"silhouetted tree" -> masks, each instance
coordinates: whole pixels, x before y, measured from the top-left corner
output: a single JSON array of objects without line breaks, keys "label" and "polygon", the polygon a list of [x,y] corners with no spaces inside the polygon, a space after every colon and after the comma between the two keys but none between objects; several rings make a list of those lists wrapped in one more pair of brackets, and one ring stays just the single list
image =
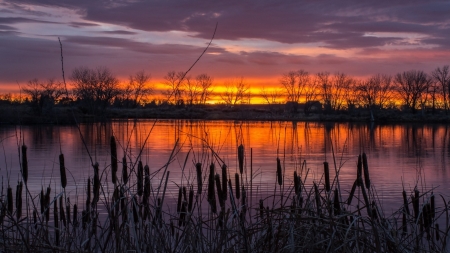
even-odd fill
[{"label": "silhouetted tree", "polygon": [[303,70],[297,71],[291,71],[287,73],[283,74],[283,75],[280,81],[285,92],[287,97],[287,101],[294,102],[299,102],[304,95],[305,91],[310,84],[310,77],[309,73]]},{"label": "silhouetted tree", "polygon": [[337,73],[332,77],[330,77],[330,74],[326,72],[322,72],[317,75],[319,81],[319,85],[321,89],[321,93],[324,106],[326,111],[333,111],[342,109],[344,100],[345,92],[353,81],[350,77],[343,73]]},{"label": "silhouetted tree", "polygon": [[392,77],[387,75],[383,75],[377,74],[365,80],[359,81],[355,88],[358,92],[359,97],[362,105],[372,110],[375,108],[380,108],[380,109],[384,108],[389,101],[392,97]]},{"label": "silhouetted tree", "polygon": [[237,104],[242,103],[246,100],[246,97],[248,99],[249,90],[249,86],[245,83],[243,78],[238,79],[227,83],[225,83],[225,91],[220,95],[223,102],[229,106],[232,106]]},{"label": "silhouetted tree", "polygon": [[184,92],[183,87],[183,82],[184,72],[179,72],[171,71],[167,73],[167,74],[164,78],[164,84],[169,88],[163,93],[166,97],[167,102],[170,103],[176,104],[178,105],[184,103],[182,97]]},{"label": "silhouetted tree", "polygon": [[200,87],[200,94],[199,103],[204,105],[210,97],[212,92],[213,79],[208,75],[206,74],[200,74],[195,78],[195,82],[197,87]]},{"label": "silhouetted tree", "polygon": [[145,98],[153,93],[153,88],[150,84],[149,81],[151,77],[150,74],[146,74],[145,71],[140,71],[135,74],[130,76],[128,82],[122,92],[124,97],[125,103],[129,103],[133,107],[135,107],[142,103]]},{"label": "silhouetted tree", "polygon": [[99,67],[95,69],[91,69],[86,67],[80,67],[73,70],[71,77],[74,88],[74,93],[77,99],[89,106],[89,109],[94,113],[98,108],[102,110],[109,106],[114,98],[120,94],[119,81],[109,70],[103,67]]},{"label": "silhouetted tree", "polygon": [[426,95],[427,90],[429,87],[431,81],[427,74],[422,71],[412,70],[399,73],[395,76],[394,81],[398,93],[403,102],[404,105],[414,113],[416,113],[418,105],[421,103],[423,107],[423,101],[422,97]]},{"label": "silhouetted tree", "polygon": [[283,94],[282,96],[283,91],[282,89],[276,88],[271,89],[267,89],[264,87],[260,89],[260,94],[261,96],[267,104],[271,105],[272,104],[278,104],[282,102],[281,99],[282,101]]},{"label": "silhouetted tree", "polygon": [[28,82],[26,86],[21,89],[30,99],[30,103],[37,113],[41,114],[44,108],[51,109],[55,103],[59,101],[62,96],[64,91],[62,83],[54,80],[50,79],[46,82],[41,82],[37,79],[33,79]]},{"label": "silhouetted tree", "polygon": [[450,98],[450,76],[449,67],[450,66],[446,65],[442,67],[442,69],[439,67],[437,68],[432,72],[432,76],[434,80],[440,87],[440,89],[438,89],[442,92],[443,104],[446,114],[448,111],[448,101]]}]

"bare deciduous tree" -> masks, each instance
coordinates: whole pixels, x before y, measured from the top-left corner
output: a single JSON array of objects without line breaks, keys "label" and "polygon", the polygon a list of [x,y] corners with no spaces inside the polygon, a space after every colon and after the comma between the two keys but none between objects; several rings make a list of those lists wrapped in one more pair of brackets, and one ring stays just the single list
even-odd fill
[{"label": "bare deciduous tree", "polygon": [[425,72],[421,71],[412,70],[399,73],[395,76],[394,81],[398,93],[403,102],[404,105],[414,113],[417,111],[418,105],[423,104],[423,96],[425,96],[428,89],[431,81]]},{"label": "bare deciduous tree", "polygon": [[261,87],[260,94],[261,96],[267,104],[278,104],[282,102],[281,99],[282,101],[283,94],[282,96],[283,91],[282,89],[276,88],[270,89],[266,89],[264,86],[262,89]]},{"label": "bare deciduous tree", "polygon": [[323,102],[326,110],[328,111],[341,110],[343,106],[345,92],[352,83],[354,81],[350,77],[343,73],[337,73],[332,77],[330,77],[330,74],[326,72],[322,72],[317,75],[321,92]]},{"label": "bare deciduous tree", "polygon": [[212,90],[213,79],[208,75],[206,74],[201,74],[197,76],[195,80],[197,86],[200,87],[200,94],[199,103],[204,105],[210,97]]},{"label": "bare deciduous tree", "polygon": [[96,111],[98,109],[103,109],[110,105],[113,99],[120,94],[119,81],[109,70],[103,67],[99,67],[95,69],[91,69],[86,67],[80,67],[73,70],[71,77],[74,87],[74,93],[78,100],[82,101],[88,105],[92,111]]},{"label": "bare deciduous tree", "polygon": [[179,72],[171,71],[167,73],[167,74],[164,78],[164,84],[168,87],[167,91],[164,92],[164,94],[168,103],[179,104],[183,103],[183,98],[182,100],[183,93],[184,93],[182,80],[184,76],[184,72]]},{"label": "bare deciduous tree", "polygon": [[300,71],[291,71],[283,75],[280,81],[285,92],[287,97],[287,101],[294,102],[300,102],[301,99],[304,94],[305,90],[310,84],[310,77],[309,73],[303,70],[298,70]]},{"label": "bare deciduous tree", "polygon": [[385,107],[385,106],[392,97],[392,80],[391,76],[378,74],[371,77],[367,80],[360,81],[356,86],[362,105],[367,107],[373,110],[375,106],[381,109]]},{"label": "bare deciduous tree", "polygon": [[63,94],[64,93],[63,84],[54,80],[55,79],[50,79],[46,82],[41,82],[37,79],[31,79],[27,84],[22,90],[24,93],[30,97],[30,101],[34,108],[38,113],[42,113],[43,108],[47,107],[51,109],[54,104],[59,101]]},{"label": "bare deciduous tree", "polygon": [[442,67],[442,69],[439,67],[435,69],[432,73],[433,78],[436,83],[440,86],[440,89],[439,89],[442,93],[443,103],[446,114],[448,111],[448,101],[450,98],[450,76],[449,67],[450,66],[446,65]]},{"label": "bare deciduous tree", "polygon": [[243,78],[238,79],[227,83],[225,83],[225,90],[220,96],[223,102],[229,106],[232,106],[241,103],[243,103],[248,95],[249,91],[249,86],[245,83]]},{"label": "bare deciduous tree", "polygon": [[142,103],[145,98],[153,93],[153,89],[150,84],[149,81],[151,77],[150,74],[146,74],[145,71],[140,71],[133,75],[130,75],[129,80],[123,91],[123,94],[126,101],[130,101],[132,107],[136,107],[138,105]]}]

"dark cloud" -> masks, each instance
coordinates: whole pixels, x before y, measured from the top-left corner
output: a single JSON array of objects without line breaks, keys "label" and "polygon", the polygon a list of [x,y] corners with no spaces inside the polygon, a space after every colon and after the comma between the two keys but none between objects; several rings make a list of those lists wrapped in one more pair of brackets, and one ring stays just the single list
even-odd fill
[{"label": "dark cloud", "polygon": [[46,21],[33,19],[18,17],[0,17],[0,24],[9,24],[28,23],[39,23],[56,24],[60,24],[57,22]]},{"label": "dark cloud", "polygon": [[138,33],[122,30],[114,30],[112,31],[101,31],[100,33],[106,34],[121,35],[134,35]]},{"label": "dark cloud", "polygon": [[98,24],[85,22],[70,22],[69,25],[70,26],[78,28],[83,27],[89,27],[98,26]]}]

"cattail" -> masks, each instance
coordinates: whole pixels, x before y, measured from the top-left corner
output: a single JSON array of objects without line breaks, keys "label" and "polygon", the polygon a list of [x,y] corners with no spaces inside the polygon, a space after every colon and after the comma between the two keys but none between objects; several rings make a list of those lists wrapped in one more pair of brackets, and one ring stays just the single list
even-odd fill
[{"label": "cattail", "polygon": [[201,169],[202,164],[200,163],[196,163],[195,168],[196,166],[197,180],[197,188],[198,186],[197,194],[201,194],[202,190],[202,167]]},{"label": "cattail", "polygon": [[59,201],[54,201],[54,218],[55,234],[55,242],[58,247],[59,245],[59,222],[58,213],[58,209],[57,202]]},{"label": "cattail", "polygon": [[78,213],[77,208],[77,204],[74,204],[73,207],[73,225],[76,227],[78,224],[77,215]]},{"label": "cattail", "polygon": [[427,230],[430,226],[432,222],[431,209],[431,205],[428,203],[424,205],[422,210],[424,225]]},{"label": "cattail", "polygon": [[67,184],[66,170],[64,160],[64,155],[62,154],[59,155],[60,169],[60,173],[61,185],[64,190]]},{"label": "cattail", "polygon": [[71,222],[71,215],[70,202],[68,197],[67,199],[66,206],[66,210],[67,224],[70,224]]},{"label": "cattail", "polygon": [[239,167],[239,171],[241,175],[243,174],[243,170],[244,154],[244,146],[241,144],[238,148],[238,159]]},{"label": "cattail", "polygon": [[337,187],[334,192],[334,203],[333,201],[334,213],[336,215],[340,215],[341,211],[340,203],[339,198],[339,193]]},{"label": "cattail", "polygon": [[436,241],[439,241],[440,239],[440,234],[439,225],[437,222],[435,225],[435,231],[436,231],[435,233]]},{"label": "cattail", "polygon": [[259,208],[260,214],[260,218],[263,219],[264,210],[264,206],[263,201],[261,198],[259,201]]},{"label": "cattail", "polygon": [[8,185],[7,192],[7,209],[9,214],[12,214],[13,212],[13,197],[12,188],[9,186]]},{"label": "cattail", "polygon": [[362,160],[363,158],[363,163],[364,175],[365,185],[367,189],[370,189],[370,180],[368,166],[367,157],[365,153],[363,153]]},{"label": "cattail", "polygon": [[137,194],[140,196],[144,195],[143,194],[143,165],[141,161],[138,162],[137,180]]},{"label": "cattail", "polygon": [[139,218],[137,209],[136,205],[137,207],[137,200],[135,196],[133,196],[132,204],[132,208],[134,223],[138,223],[139,222]]},{"label": "cattail", "polygon": [[430,209],[431,207],[431,216],[434,220],[435,216],[435,197],[433,193],[432,192],[431,201],[430,199],[431,204]]},{"label": "cattail", "polygon": [[36,229],[37,227],[37,211],[35,210],[33,210],[33,222],[35,226]]},{"label": "cattail", "polygon": [[419,203],[420,193],[418,189],[416,187],[414,190],[415,195],[412,200],[413,204],[413,207],[415,216],[415,220],[417,221],[419,217]]},{"label": "cattail", "polygon": [[242,195],[241,193],[242,197],[241,200],[241,204],[245,209],[246,203],[246,193],[244,185],[242,185],[242,191],[241,189]]},{"label": "cattail", "polygon": [[144,170],[145,175],[144,184],[144,203],[147,203],[148,199],[150,196],[151,187],[150,182],[150,175],[149,166],[147,165],[145,165]]},{"label": "cattail", "polygon": [[211,200],[214,196],[215,195],[214,184],[215,170],[215,166],[212,162],[211,164],[210,166],[210,170],[208,182],[208,200]]},{"label": "cattail", "polygon": [[91,197],[91,181],[89,177],[88,176],[87,183],[87,191],[86,206],[86,210],[90,211]]},{"label": "cattail", "polygon": [[122,176],[123,184],[126,185],[128,181],[128,177],[127,164],[126,156],[124,154],[122,161]]},{"label": "cattail", "polygon": [[227,167],[224,163],[222,166],[222,190],[223,198],[226,202],[228,193],[227,186],[227,181],[228,183],[227,176]]},{"label": "cattail", "polygon": [[404,205],[404,210],[402,214],[402,229],[404,236],[407,232],[407,220],[405,207]]},{"label": "cattail", "polygon": [[177,206],[177,213],[180,213],[181,209],[182,197],[182,187],[179,187],[178,197]]},{"label": "cattail", "polygon": [[187,201],[187,191],[185,186],[182,187],[183,199],[185,201]]},{"label": "cattail", "polygon": [[403,195],[404,207],[405,210],[408,215],[410,215],[410,213],[408,203],[406,192],[407,191],[403,190],[402,195]]},{"label": "cattail", "polygon": [[294,190],[296,195],[299,195],[300,193],[300,179],[297,173],[297,171],[294,171]]},{"label": "cattail", "polygon": [[183,201],[180,214],[179,221],[179,226],[181,226],[185,225],[186,210],[186,201]]},{"label": "cattail", "polygon": [[45,216],[47,223],[50,219],[50,199],[51,187],[49,187],[51,186],[47,187],[47,190],[45,196],[45,208],[46,206],[45,212]]},{"label": "cattail", "polygon": [[86,225],[88,221],[88,212],[85,210],[83,210],[82,213],[82,227],[84,231],[86,229]]},{"label": "cattail", "polygon": [[93,187],[93,196],[92,205],[94,206],[99,201],[100,193],[100,186],[99,169],[99,164],[96,162],[93,167],[94,169]]},{"label": "cattail", "polygon": [[41,188],[40,199],[41,215],[45,214],[44,213],[45,207],[45,198],[43,188]]},{"label": "cattail", "polygon": [[280,159],[277,156],[277,177],[278,183],[281,187],[282,183],[282,171]]},{"label": "cattail", "polygon": [[193,187],[191,184],[190,188],[189,193],[188,211],[191,212],[192,210],[193,205],[193,201],[194,193]]},{"label": "cattail", "polygon": [[321,212],[321,208],[320,195],[318,187],[316,183],[314,181],[313,183],[315,191],[315,199],[316,205],[317,213],[320,217]]},{"label": "cattail", "polygon": [[222,193],[220,178],[219,174],[216,174],[215,177],[216,186],[217,190],[217,193],[219,201],[220,207],[223,208],[225,207],[225,201],[223,191]]},{"label": "cattail", "polygon": [[329,166],[328,162],[324,162],[323,165],[324,163],[324,167],[325,181],[326,191],[329,192],[331,188],[330,183]]},{"label": "cattail", "polygon": [[62,196],[59,198],[60,202],[59,207],[60,219],[62,222],[65,228],[67,226],[65,213],[64,208],[63,202],[63,198]]},{"label": "cattail", "polygon": [[115,186],[117,179],[117,172],[118,168],[117,157],[117,153],[115,137],[113,136],[112,135],[110,140],[111,158],[111,162],[112,178],[112,182]]},{"label": "cattail", "polygon": [[27,151],[27,147],[24,143],[22,146],[22,168],[21,172],[22,174],[23,180],[27,185],[28,173],[28,168]]},{"label": "cattail", "polygon": [[17,220],[19,220],[22,214],[22,191],[23,185],[22,181],[20,181],[17,186],[16,197],[16,214]]},{"label": "cattail", "polygon": [[237,199],[241,198],[240,197],[240,181],[239,174],[237,173],[235,173],[235,188],[236,194],[235,192],[236,198]]},{"label": "cattail", "polygon": [[357,171],[357,186],[362,186],[362,159],[361,155],[358,156]]},{"label": "cattail", "polygon": [[358,180],[359,179],[356,179],[353,185],[349,196],[347,201],[347,205],[351,205],[352,199],[354,196]]},{"label": "cattail", "polygon": [[375,221],[378,217],[378,214],[376,206],[376,202],[374,201],[372,201],[372,216]]}]

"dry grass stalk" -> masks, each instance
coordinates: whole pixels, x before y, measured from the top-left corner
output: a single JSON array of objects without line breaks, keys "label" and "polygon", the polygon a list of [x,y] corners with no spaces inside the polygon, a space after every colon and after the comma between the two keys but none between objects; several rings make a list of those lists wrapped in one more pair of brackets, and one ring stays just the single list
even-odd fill
[{"label": "dry grass stalk", "polygon": [[60,171],[60,175],[61,185],[64,190],[67,185],[67,182],[66,171],[64,157],[64,155],[62,154],[59,155]]}]

